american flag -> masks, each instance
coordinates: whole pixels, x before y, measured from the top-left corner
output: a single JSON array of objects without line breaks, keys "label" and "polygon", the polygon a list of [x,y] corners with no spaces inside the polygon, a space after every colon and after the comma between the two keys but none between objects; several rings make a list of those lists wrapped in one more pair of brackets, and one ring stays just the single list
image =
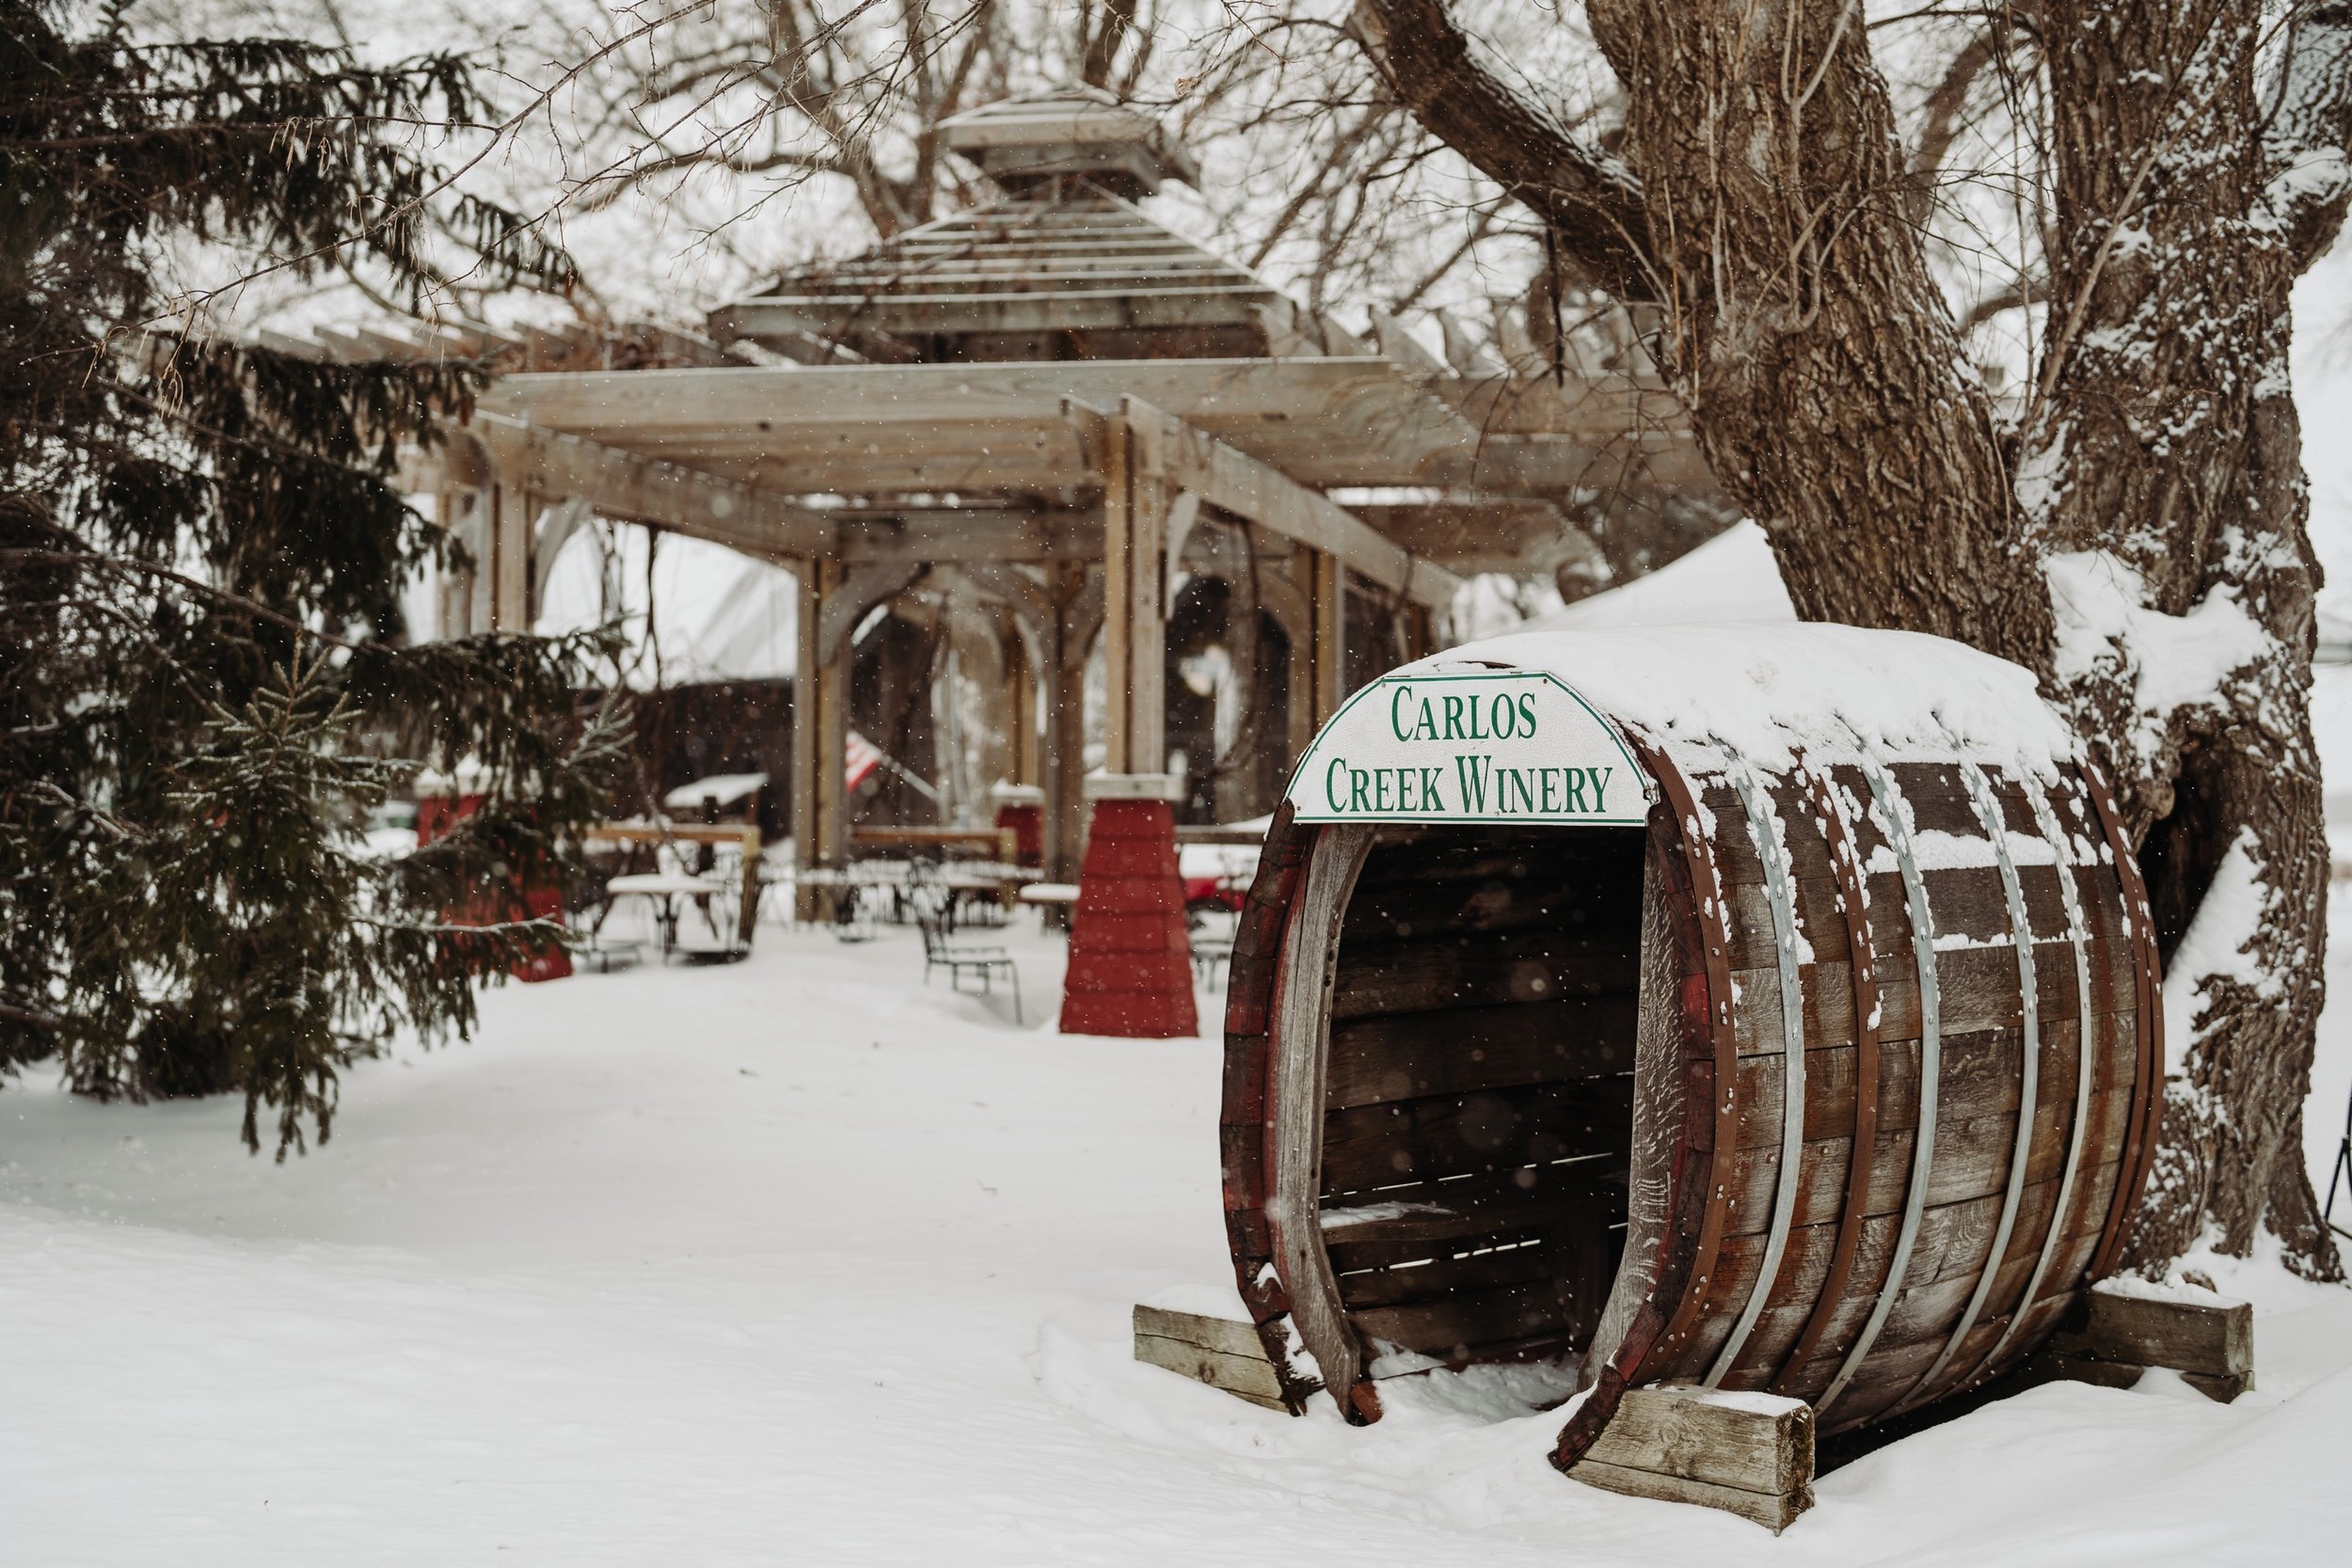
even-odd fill
[{"label": "american flag", "polygon": [[882,751],[860,734],[852,730],[848,735],[845,752],[845,789],[853,790],[877,770],[884,760]]}]

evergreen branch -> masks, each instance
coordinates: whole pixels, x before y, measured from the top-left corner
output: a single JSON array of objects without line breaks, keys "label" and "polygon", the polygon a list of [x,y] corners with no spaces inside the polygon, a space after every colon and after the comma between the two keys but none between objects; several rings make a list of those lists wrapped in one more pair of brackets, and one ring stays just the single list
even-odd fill
[{"label": "evergreen branch", "polygon": [[419,935],[480,937],[545,936],[563,939],[573,934],[561,920],[540,917],[471,923],[448,921],[429,922],[389,921],[363,914],[351,916],[350,924],[381,931]]},{"label": "evergreen branch", "polygon": [[0,1019],[53,1033],[63,1027],[63,1022],[52,1015],[25,1009],[5,1002],[0,1002]]},{"label": "evergreen branch", "polygon": [[61,564],[76,564],[130,575],[163,579],[243,610],[280,628],[347,652],[358,652],[364,646],[307,626],[246,596],[209,584],[157,562],[91,551],[47,550],[26,547],[0,547],[0,560],[16,559]]},{"label": "evergreen branch", "polygon": [[75,814],[96,821],[119,842],[149,837],[144,831],[103,809],[78,799],[48,779],[36,779],[27,782],[23,787],[35,796],[48,799]]}]

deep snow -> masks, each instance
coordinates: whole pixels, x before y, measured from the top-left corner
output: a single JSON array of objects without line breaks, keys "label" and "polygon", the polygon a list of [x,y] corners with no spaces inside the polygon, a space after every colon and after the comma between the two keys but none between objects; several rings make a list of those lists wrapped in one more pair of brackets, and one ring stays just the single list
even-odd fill
[{"label": "deep snow", "polygon": [[[1544,1465],[1556,1417],[1484,1420],[1433,1388],[1370,1430],[1264,1412],[1129,1358],[1130,1304],[1225,1280],[1216,1163],[1216,1044],[1063,1038],[1049,1024],[1061,947],[1025,925],[1013,934],[1033,1022],[921,983],[913,933],[844,947],[823,933],[763,929],[756,958],[732,969],[647,969],[490,992],[477,1040],[355,1069],[332,1143],[281,1167],[240,1152],[230,1102],[112,1108],[76,1101],[36,1074],[0,1099],[0,1563],[359,1562],[742,1563],[1721,1562],[2102,1562],[2339,1560],[2352,1525],[2342,1458],[2352,1431],[2352,1293],[2224,1264],[2221,1286],[2259,1296],[2260,1391],[2225,1409],[2160,1376],[2135,1392],[2049,1386],[1896,1446],[1824,1479],[1819,1508],[1778,1541],[1735,1517],[1597,1493]],[[2329,1071],[2352,1052],[2331,1024]]]},{"label": "deep snow", "polygon": [[[1740,1519],[1585,1489],[1543,1464],[1558,1418],[1483,1418],[1435,1385],[1359,1432],[1325,1405],[1294,1421],[1129,1359],[1128,1309],[1136,1299],[1215,1299],[1227,1278],[1216,1182],[1216,1044],[1061,1038],[1050,1027],[1061,948],[1025,927],[1015,934],[1032,1024],[921,984],[913,933],[844,948],[821,933],[767,930],[748,965],[602,974],[488,993],[477,1040],[354,1069],[333,1142],[280,1167],[242,1154],[230,1102],[107,1108],[75,1101],[36,1071],[0,1095],[0,1564],[531,1563],[1514,1564],[2342,1562],[2352,1541],[2352,1291],[2299,1283],[2269,1261],[2197,1260],[2258,1306],[2258,1391],[2221,1408],[2161,1373],[2128,1392],[2054,1385],[1908,1439],[1821,1480],[1819,1507],[1777,1541]],[[1759,531],[1746,525],[1661,575],[1563,610],[1558,626],[1788,615]],[[2297,399],[2314,434],[2352,417],[2352,257],[2334,256],[2298,289]],[[2323,1187],[2352,1083],[2352,940],[2336,939],[2306,1143]],[[2339,578],[2327,609],[2352,625],[2352,442],[2313,439],[2314,542]],[[2352,823],[2352,668],[2320,671],[2313,709],[2344,829]]]}]

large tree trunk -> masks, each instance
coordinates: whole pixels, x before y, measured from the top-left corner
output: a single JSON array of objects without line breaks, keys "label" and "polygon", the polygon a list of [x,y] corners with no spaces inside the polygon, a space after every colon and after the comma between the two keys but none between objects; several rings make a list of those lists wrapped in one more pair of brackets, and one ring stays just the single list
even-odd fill
[{"label": "large tree trunk", "polygon": [[2306,1273],[2339,1272],[2301,1162],[2300,1125],[2322,986],[2327,863],[2308,705],[2315,568],[2286,363],[2292,280],[2331,240],[2345,205],[2342,160],[2314,175],[2319,151],[2343,145],[2351,93],[2343,5],[2305,17],[2287,75],[2268,98],[2258,76],[2262,0],[2045,6],[2031,36],[2066,41],[2045,63],[2057,235],[2045,342],[2021,435],[1998,424],[1921,249],[1917,199],[1857,4],[1590,0],[1592,32],[1624,87],[1628,115],[1619,159],[1588,150],[1486,71],[1438,0],[1361,0],[1358,26],[1408,106],[1550,222],[1564,254],[1630,300],[1659,308],[1654,356],[1673,379],[1719,480],[1767,529],[1802,614],[1950,635],[2027,664],[2077,719],[2117,788],[2143,852],[2173,969],[2169,1095],[2163,1156],[2134,1241],[2133,1261],[2160,1268],[2210,1231],[2222,1250],[2244,1254],[2265,1221]]},{"label": "large tree trunk", "polygon": [[1799,611],[1808,618],[1931,631],[2012,653],[2036,649],[2048,638],[2047,597],[2025,591],[2005,496],[2007,476],[1991,409],[1925,261],[1889,106],[1858,17],[1831,7],[1790,8],[1765,27],[1752,8],[1593,0],[1592,30],[1628,90],[1624,154],[1645,182],[1646,249],[1665,309],[1659,347],[1717,476],[1769,531]]},{"label": "large tree trunk", "polygon": [[2290,290],[2306,258],[2272,209],[2259,53],[2265,20],[2261,0],[2146,0],[2135,5],[2058,0],[2036,17],[2049,85],[2056,236],[2045,356],[2021,444],[2021,496],[2038,547],[2074,604],[2056,651],[2057,689],[2106,763],[2148,874],[2169,974],[2168,1100],[2159,1163],[2133,1240],[2131,1260],[2159,1265],[2211,1234],[2223,1251],[2246,1253],[2265,1217],[2302,1267],[2331,1273],[2332,1258],[2302,1160],[2302,1109],[2324,982],[2327,855],[2308,699],[2317,567],[2310,547],[2299,436],[2287,379]]}]

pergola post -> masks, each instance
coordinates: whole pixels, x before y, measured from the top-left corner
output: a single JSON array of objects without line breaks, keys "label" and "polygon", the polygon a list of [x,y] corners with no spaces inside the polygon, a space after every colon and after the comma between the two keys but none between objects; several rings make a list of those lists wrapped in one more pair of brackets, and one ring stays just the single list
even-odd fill
[{"label": "pergola post", "polygon": [[1008,727],[1008,770],[1012,784],[1035,786],[1041,783],[1040,684],[1027,629],[1018,612],[1008,606],[998,608],[997,628],[1002,657]]},{"label": "pergola post", "polygon": [[[800,562],[794,717],[792,737],[792,825],[796,870],[843,864],[848,840],[844,782],[848,724],[850,660],[846,637],[836,648],[826,635],[829,605],[839,599],[845,572],[839,561],[822,558]],[[803,881],[796,888],[795,918],[805,922],[819,918],[818,890]]]},{"label": "pergola post", "polygon": [[1437,651],[1433,612],[1425,606],[1408,603],[1400,608],[1406,641],[1405,661],[1409,662],[1425,657]]},{"label": "pergola post", "polygon": [[1346,693],[1345,614],[1347,573],[1343,561],[1329,553],[1319,551],[1313,557],[1314,583],[1312,592],[1315,653],[1315,703],[1317,729],[1335,716]]},{"label": "pergola post", "polygon": [[[474,572],[452,570],[437,576],[435,609],[437,624],[433,634],[439,639],[456,639],[471,633],[469,615]],[[461,531],[469,507],[474,503],[474,492],[446,483],[436,491],[436,519],[444,532],[463,539]]]},{"label": "pergola post", "polygon": [[1175,490],[1152,458],[1148,435],[1134,419],[1115,417],[1103,421],[1103,473],[1104,484],[1106,687],[1106,772],[1157,774],[1165,765],[1166,554],[1168,512]]},{"label": "pergola post", "polygon": [[1085,811],[1082,794],[1085,767],[1085,677],[1100,611],[1101,596],[1086,593],[1089,572],[1084,562],[1060,562],[1047,566],[1054,604],[1052,635],[1043,658],[1046,688],[1041,783],[1046,793],[1045,824],[1049,874],[1055,880],[1074,880],[1084,843]]},{"label": "pergola post", "polygon": [[1290,737],[1292,761],[1304,754],[1314,735],[1336,712],[1344,696],[1345,567],[1335,556],[1306,546],[1295,546],[1291,576],[1307,599],[1306,636],[1292,636],[1290,655]]},{"label": "pergola post", "polygon": [[487,579],[486,630],[511,634],[527,634],[531,625],[530,586],[532,524],[537,508],[536,497],[501,483],[490,487],[486,560],[482,563]]},{"label": "pergola post", "polygon": [[473,553],[473,563],[461,579],[467,635],[477,635],[492,629],[494,575],[492,558],[496,546],[496,523],[500,495],[497,485],[486,484],[471,493],[469,510],[462,525],[463,537]]}]

